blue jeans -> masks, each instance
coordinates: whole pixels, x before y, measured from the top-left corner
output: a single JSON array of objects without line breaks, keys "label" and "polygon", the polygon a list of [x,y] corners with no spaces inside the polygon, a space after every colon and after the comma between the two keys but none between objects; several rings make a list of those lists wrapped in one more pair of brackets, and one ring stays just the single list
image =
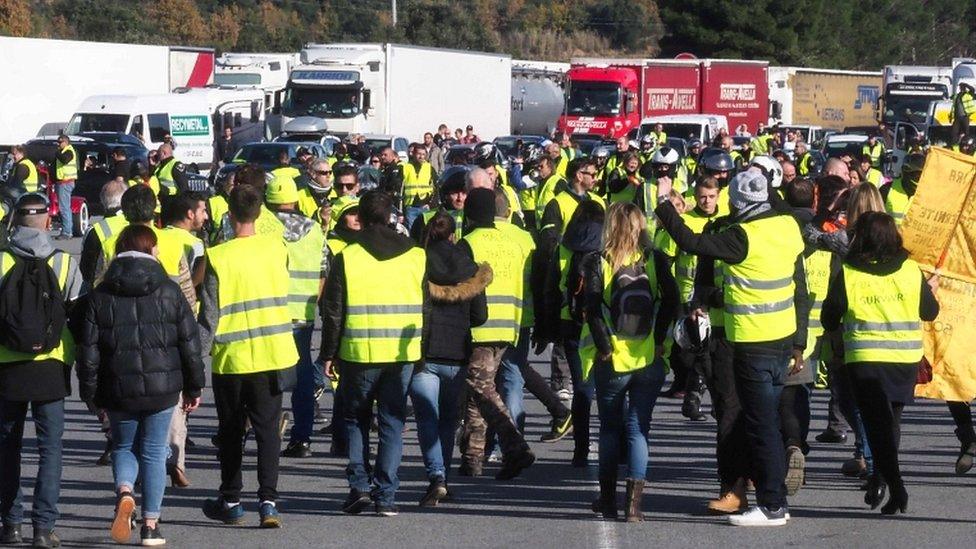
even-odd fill
[{"label": "blue jeans", "polygon": [[314,396],[316,387],[315,374],[315,366],[312,361],[311,352],[311,339],[314,326],[310,325],[293,329],[293,337],[300,357],[296,367],[297,383],[291,395],[291,403],[294,422],[290,436],[290,442],[310,442],[314,421]]},{"label": "blue jeans", "polygon": [[142,505],[143,517],[147,519],[159,519],[166,481],[166,460],[168,449],[168,434],[174,406],[156,411],[132,412],[108,411],[113,441],[112,465],[116,491],[126,488],[132,491],[136,481],[141,475],[142,483]]},{"label": "blue jeans", "polygon": [[503,356],[496,381],[499,392],[506,406],[513,421],[520,430],[524,430],[525,417],[524,406],[524,395],[525,381],[520,370],[527,365],[531,341],[529,328],[521,328],[517,345],[507,349]]},{"label": "blue jeans", "polygon": [[64,399],[44,402],[20,402],[0,400],[0,515],[4,524],[20,524],[24,519],[23,494],[20,486],[21,472],[21,456],[24,426],[28,407],[30,405],[35,426],[39,458],[38,471],[33,494],[32,521],[34,528],[44,530],[53,529],[59,516],[57,506],[60,490],[62,467],[62,439],[64,424]]},{"label": "blue jeans", "polygon": [[853,412],[854,421],[852,427],[855,431],[856,435],[855,440],[855,456],[864,458],[866,467],[867,474],[873,474],[874,470],[874,463],[872,453],[861,414],[860,409],[855,406]]},{"label": "blue jeans", "polygon": [[574,457],[584,457],[588,454],[590,438],[590,422],[592,403],[594,399],[594,379],[591,375],[589,379],[584,380],[582,373],[582,363],[579,353],[579,340],[564,338],[563,344],[573,386],[573,392],[571,410],[573,425]]},{"label": "blue jeans", "polygon": [[[351,363],[342,363],[341,368],[341,379],[340,388],[343,393],[343,408],[344,422],[348,439],[348,462],[346,473],[350,487],[362,493],[371,493],[371,484],[375,484],[376,489],[372,491],[375,500],[382,505],[393,505],[399,482],[398,471],[402,456],[402,433],[406,412],[406,399],[414,365],[410,363],[380,365]],[[377,405],[378,435],[379,440],[372,482],[366,469],[363,442],[368,439],[374,401]]]},{"label": "blue jeans", "polygon": [[408,230],[411,229],[413,224],[416,219],[422,215],[425,211],[429,211],[429,207],[422,207],[408,206],[404,208],[404,225]]},{"label": "blue jeans", "polygon": [[73,228],[72,226],[73,220],[71,208],[71,197],[76,182],[72,181],[69,183],[57,183],[55,186],[62,228],[61,230],[63,235],[73,236]]},{"label": "blue jeans", "polygon": [[611,364],[599,362],[594,365],[590,380],[595,387],[600,426],[599,437],[599,478],[615,478],[620,458],[622,438],[627,441],[626,479],[645,480],[648,461],[647,437],[652,411],[665,378],[664,363],[659,360],[635,372],[619,373],[614,371]]},{"label": "blue jeans", "polygon": [[793,348],[789,339],[772,342],[733,345],[733,366],[738,396],[742,407],[741,418],[744,422],[751,457],[752,471],[751,476],[755,482],[757,504],[775,509],[787,504],[785,487],[786,465],[785,449],[780,428],[779,405],[784,380]]},{"label": "blue jeans", "polygon": [[465,379],[461,366],[426,362],[424,366],[413,375],[410,387],[410,393],[415,413],[419,440],[428,479],[432,481],[436,479],[446,481],[453,455],[455,433],[460,420],[461,397],[465,384]]}]

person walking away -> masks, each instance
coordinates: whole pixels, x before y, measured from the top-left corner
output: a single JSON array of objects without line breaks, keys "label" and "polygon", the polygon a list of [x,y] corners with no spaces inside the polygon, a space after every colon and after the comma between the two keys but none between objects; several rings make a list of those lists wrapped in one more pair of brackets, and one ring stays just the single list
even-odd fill
[{"label": "person walking away", "polygon": [[171,418],[182,397],[181,413],[190,413],[198,407],[205,380],[196,320],[178,285],[170,280],[156,258],[157,236],[149,227],[133,225],[122,230],[116,246],[117,254],[104,278],[84,300],[79,327],[78,348],[78,375],[80,398],[92,408],[106,410],[110,421],[114,445],[112,460],[116,497],[115,517],[111,529],[112,539],[119,543],[128,543],[134,522],[134,489],[137,479],[141,477],[143,525],[140,534],[143,546],[166,544],[158,526],[165,487],[167,443]]},{"label": "person walking away", "polygon": [[331,256],[326,245],[326,240],[319,224],[298,212],[299,194],[293,179],[279,176],[267,185],[266,202],[285,227],[285,242],[288,252],[289,287],[288,294],[288,309],[292,319],[294,340],[299,356],[296,366],[296,386],[291,395],[291,405],[294,422],[290,435],[290,441],[282,453],[282,457],[305,458],[312,456],[310,441],[314,423],[316,382],[311,353],[311,340],[317,312],[317,305],[327,277]]},{"label": "person walking away", "polygon": [[[38,470],[34,480],[32,522],[34,547],[57,547],[61,543],[54,530],[57,520],[62,468],[62,436],[64,428],[64,399],[70,392],[70,366],[74,360],[74,341],[64,323],[82,290],[83,282],[74,259],[67,253],[56,250],[48,236],[50,221],[45,197],[34,192],[21,196],[12,208],[13,227],[7,247],[0,252],[0,517],[2,521],[0,544],[16,544],[21,542],[21,524],[24,519],[21,488],[22,445],[27,412],[29,407],[37,430]],[[46,300],[40,291],[44,287],[52,298]],[[49,325],[57,327],[53,333],[48,330]]]},{"label": "person walking away", "polygon": [[891,495],[881,510],[883,515],[907,511],[908,496],[900,471],[898,455],[903,407],[912,402],[918,365],[923,356],[921,321],[933,321],[940,310],[934,292],[938,287],[938,275],[927,280],[902,246],[902,239],[891,216],[883,213],[867,212],[856,223],[850,249],[841,270],[831,282],[822,312],[823,326],[829,330],[843,328],[845,361],[871,446],[876,468],[874,482],[869,483],[864,502],[874,509],[880,505],[886,484]]},{"label": "person walking away", "polygon": [[[663,354],[668,328],[675,317],[678,303],[677,287],[665,261],[648,250],[641,250],[639,242],[645,226],[644,216],[637,206],[627,203],[615,203],[609,208],[604,229],[602,253],[586,255],[583,259],[585,316],[586,322],[581,332],[580,354],[584,379],[594,379],[600,422],[599,469],[600,497],[593,503],[593,510],[611,521],[617,518],[616,488],[618,468],[625,450],[626,522],[643,522],[641,505],[648,461],[647,439],[651,414],[666,374]],[[620,446],[626,440],[626,450]]]},{"label": "person walking away", "polygon": [[[592,379],[584,379],[579,349],[581,332],[585,314],[583,265],[589,255],[601,253],[603,248],[602,236],[605,214],[604,207],[595,201],[585,201],[577,208],[569,222],[564,236],[549,264],[549,272],[546,278],[543,310],[537,316],[536,337],[538,341],[561,341],[573,376],[573,393],[570,422],[573,427],[574,450],[571,464],[576,467],[584,467],[588,465],[590,438],[590,413],[595,390]],[[542,442],[554,442],[558,431],[543,436]],[[556,333],[552,333],[550,327],[556,327]]]},{"label": "person walking away", "polygon": [[[342,508],[343,513],[358,514],[372,506],[379,517],[398,515],[395,498],[399,482],[398,471],[402,456],[402,433],[405,420],[408,389],[414,366],[421,358],[426,298],[426,254],[407,237],[397,234],[389,225],[394,200],[383,191],[368,191],[359,202],[359,217],[362,227],[354,243],[347,245],[335,258],[326,285],[322,311],[323,319],[321,357],[327,377],[335,379],[335,363],[340,362],[340,386],[344,425],[348,441],[348,464],[346,470],[350,493]],[[374,403],[378,412],[379,444],[372,476],[367,470],[366,451]]]},{"label": "person walking away", "polygon": [[494,191],[476,187],[469,192],[465,204],[465,219],[470,229],[460,244],[460,248],[477,262],[488,262],[494,273],[493,280],[486,290],[489,318],[483,325],[472,329],[473,347],[466,374],[466,383],[469,391],[462,442],[464,453],[460,474],[467,476],[478,476],[481,471],[486,442],[486,431],[489,426],[499,438],[503,456],[503,466],[496,475],[497,480],[508,480],[517,476],[534,462],[535,458],[513,420],[496,389],[495,378],[502,358],[506,350],[517,342],[520,329],[525,291],[526,272],[529,268],[527,252],[523,246],[495,227],[494,220],[496,212]]},{"label": "person walking away", "polygon": [[[157,234],[158,248],[158,259],[170,277],[181,284],[189,279],[189,270],[184,258],[184,250],[182,244],[173,233],[155,228],[154,221],[157,201],[151,189],[143,185],[137,185],[126,190],[123,194],[121,200],[121,208],[124,216],[129,225],[142,225],[150,228]],[[96,268],[96,281],[104,273],[115,254],[116,244],[120,233],[114,233],[105,239],[102,245],[102,256]]]},{"label": "person walking away", "polygon": [[89,288],[94,286],[96,273],[103,254],[103,245],[109,237],[121,231],[128,223],[121,209],[121,197],[128,188],[124,182],[110,181],[103,186],[100,193],[100,198],[104,213],[103,218],[91,225],[83,241],[79,265],[82,277]]},{"label": "person walking away", "polygon": [[455,242],[455,219],[447,212],[437,212],[427,223],[423,240],[427,254],[428,287],[430,294],[430,311],[424,342],[424,362],[415,368],[410,386],[410,394],[416,415],[417,431],[429,485],[420,502],[421,507],[434,507],[449,494],[447,484],[454,447],[455,434],[460,422],[459,413],[464,393],[465,368],[471,354],[471,327],[482,325],[488,318],[485,290],[492,279],[492,268],[486,263],[478,264],[459,250]]},{"label": "person walking away", "polygon": [[289,280],[287,247],[280,237],[257,234],[255,224],[263,204],[263,193],[253,185],[238,185],[231,191],[228,202],[230,221],[236,237],[207,251],[207,268],[200,306],[201,344],[203,352],[212,354],[212,384],[218,421],[217,442],[221,474],[220,497],[204,501],[203,512],[209,518],[229,524],[241,524],[245,517],[241,502],[243,443],[246,419],[250,421],[257,443],[257,466],[260,527],[277,529],[282,523],[276,505],[281,434],[279,424],[282,411],[282,393],[292,389],[294,384],[294,366],[299,360],[292,333],[293,327],[288,308]]},{"label": "person walking away", "polygon": [[671,189],[669,180],[659,180],[657,218],[682,251],[721,259],[726,273],[723,285],[725,334],[733,346],[733,363],[737,393],[742,405],[741,419],[745,421],[758,504],[743,514],[730,516],[730,523],[737,526],[784,526],[789,518],[785,488],[786,458],[779,426],[778,408],[783,381],[791,356],[799,362],[806,344],[806,327],[809,310],[802,260],[803,242],[798,226],[792,217],[778,213],[769,202],[769,183],[761,171],[749,169],[736,175],[729,187],[734,225],[719,234],[696,234],[686,226],[667,197]]},{"label": "person walking away", "polygon": [[78,175],[79,169],[79,162],[77,153],[72,145],[68,136],[62,134],[57,137],[58,150],[55,155],[55,186],[59,209],[59,213],[61,224],[61,233],[54,238],[57,240],[73,238],[73,219],[71,207],[71,198]]}]

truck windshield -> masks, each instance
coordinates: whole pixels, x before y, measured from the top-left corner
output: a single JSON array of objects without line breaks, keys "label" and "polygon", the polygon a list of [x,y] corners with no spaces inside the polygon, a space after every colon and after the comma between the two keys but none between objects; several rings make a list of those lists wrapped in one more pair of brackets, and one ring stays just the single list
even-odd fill
[{"label": "truck windshield", "polygon": [[129,119],[129,114],[75,113],[72,117],[65,131],[69,135],[76,135],[82,132],[114,132],[125,133]]},{"label": "truck windshield", "polygon": [[214,78],[214,83],[218,85],[233,86],[256,86],[260,85],[262,79],[260,74],[250,73],[215,73]]},{"label": "truck windshield", "polygon": [[282,114],[289,117],[310,116],[337,118],[351,118],[360,113],[360,90],[354,88],[318,87],[295,87],[289,86],[286,90],[284,99],[282,103]]},{"label": "truck windshield", "polygon": [[899,121],[905,121],[915,123],[925,123],[931,102],[943,99],[942,95],[938,94],[926,95],[916,94],[906,95],[889,92],[885,96],[883,120],[886,124],[892,124]]},{"label": "truck windshield", "polygon": [[[670,137],[674,137],[688,140],[693,139],[701,139],[702,129],[702,124],[682,123],[662,123],[663,131]],[[655,123],[643,124],[641,127],[641,135],[646,135],[654,130]]]},{"label": "truck windshield", "polygon": [[574,115],[605,116],[614,116],[619,114],[621,110],[621,92],[619,84],[607,82],[571,82],[569,96],[567,100],[567,113]]}]

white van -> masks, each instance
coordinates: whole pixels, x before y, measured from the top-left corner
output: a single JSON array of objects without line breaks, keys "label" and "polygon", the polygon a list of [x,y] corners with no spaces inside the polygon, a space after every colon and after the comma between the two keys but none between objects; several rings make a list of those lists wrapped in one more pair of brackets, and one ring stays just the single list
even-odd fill
[{"label": "white van", "polygon": [[225,127],[232,127],[236,141],[241,144],[262,140],[264,135],[265,97],[263,91],[258,89],[240,90],[210,87],[189,89],[179,88],[170,94],[144,95],[102,95],[87,97],[76,110],[65,131],[68,135],[94,131],[127,133],[140,138],[148,149],[153,150],[162,144],[164,136],[171,135],[176,144],[174,156],[189,168],[208,175],[213,159],[213,148],[216,137],[221,135]]},{"label": "white van", "polygon": [[648,117],[641,120],[639,137],[653,131],[656,124],[661,123],[664,131],[668,136],[688,140],[697,139],[706,146],[714,139],[721,129],[729,130],[727,118],[723,115],[697,114],[681,114],[679,115],[667,115]]}]

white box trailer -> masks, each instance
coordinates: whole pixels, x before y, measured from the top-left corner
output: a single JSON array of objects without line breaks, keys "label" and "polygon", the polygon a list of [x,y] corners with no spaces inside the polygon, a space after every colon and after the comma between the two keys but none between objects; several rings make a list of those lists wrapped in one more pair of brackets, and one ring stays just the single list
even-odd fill
[{"label": "white box trailer", "polygon": [[8,37],[0,37],[0,74],[4,85],[0,86],[0,148],[22,143],[36,136],[55,134],[64,127],[79,103],[88,96],[100,94],[164,94],[177,87],[202,87],[213,82],[214,51],[210,49]]},{"label": "white box trailer", "polygon": [[260,141],[264,133],[264,93],[257,89],[242,90],[215,88],[192,89],[182,88],[177,93],[140,95],[97,95],[86,98],[77,106],[65,132],[72,135],[82,132],[106,132],[130,134],[140,138],[149,150],[161,145],[165,135],[170,134],[177,144],[173,155],[189,167],[204,174],[209,173],[213,158],[213,143],[225,127],[232,127],[239,142]]},{"label": "white box trailer", "polygon": [[434,131],[441,122],[454,128],[472,125],[476,133],[486,140],[509,133],[511,118],[511,58],[507,55],[388,44],[309,44],[302,51],[302,64],[292,70],[281,111],[284,124],[297,117],[312,116],[324,119],[331,133],[342,135],[357,133],[392,134],[420,141],[424,132]]}]

